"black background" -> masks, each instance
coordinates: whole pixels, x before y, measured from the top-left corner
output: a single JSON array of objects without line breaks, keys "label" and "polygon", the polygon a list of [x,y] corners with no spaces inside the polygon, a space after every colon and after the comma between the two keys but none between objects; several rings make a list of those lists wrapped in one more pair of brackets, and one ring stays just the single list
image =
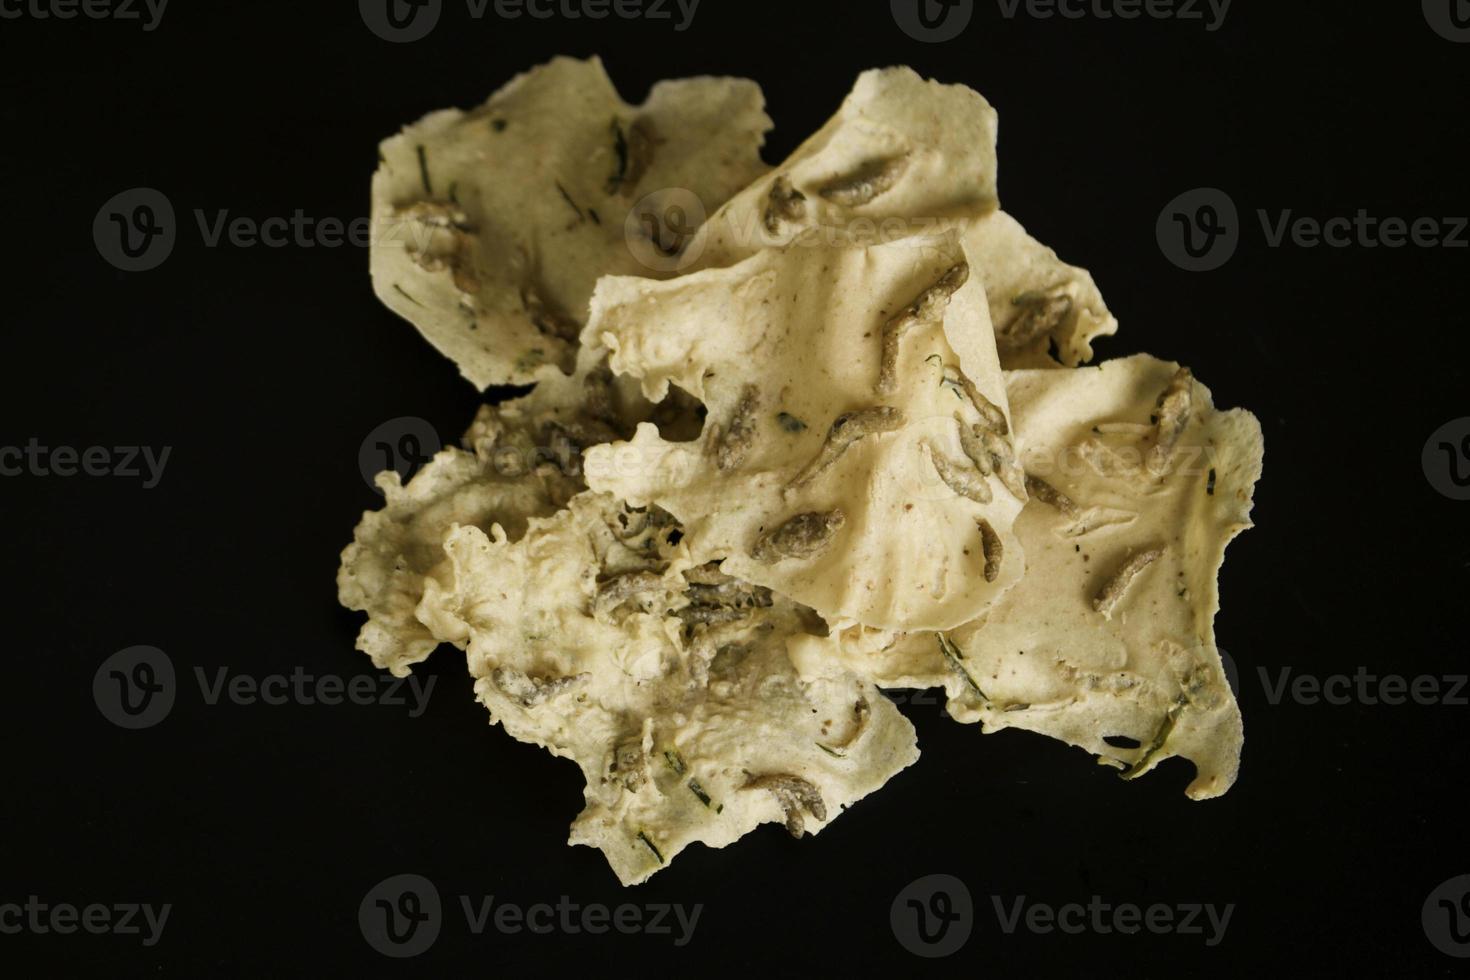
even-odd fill
[{"label": "black background", "polygon": [[[1451,975],[1467,968],[1426,941],[1419,909],[1434,886],[1470,870],[1462,807],[1467,707],[1271,705],[1256,671],[1464,674],[1469,504],[1449,502],[1425,481],[1419,453],[1437,426],[1466,414],[1465,249],[1268,248],[1254,212],[1432,217],[1469,214],[1463,134],[1470,49],[1431,32],[1417,3],[1357,5],[1238,1],[1216,33],[1199,22],[1005,19],[986,1],[960,39],[921,45],[899,31],[885,2],[761,4],[704,0],[688,32],[663,21],[471,20],[454,1],[428,40],[395,46],[371,35],[351,3],[231,4],[174,0],[156,32],[121,22],[0,20],[0,184],[6,192],[0,444],[173,446],[163,482],[25,476],[0,480],[6,520],[0,901],[174,903],[158,946],[121,936],[0,936],[0,969],[11,975],[541,975],[573,967],[701,978],[737,971],[835,977],[893,970],[1230,975],[1249,967],[1317,974]],[[1239,663],[1247,740],[1239,784],[1222,800],[1191,804],[1182,760],[1130,784],[1077,750],[1017,731],[984,737],[930,707],[911,707],[924,758],[816,838],[795,842],[771,824],[724,851],[694,847],[644,887],[621,890],[598,851],[563,844],[581,800],[577,770],[490,727],[452,650],[419,668],[438,683],[424,717],[387,707],[204,705],[190,671],[371,673],[352,641],[361,618],[335,605],[336,557],[374,496],[357,472],[358,445],[383,420],[421,415],[452,441],[481,399],[440,356],[372,297],[363,249],[204,248],[191,214],[363,216],[377,142],[433,108],[476,105],[513,75],[558,54],[602,56],[624,97],[638,102],[655,79],[709,73],[756,78],[776,124],[764,156],[776,162],[833,112],[861,69],[898,63],[980,90],[1001,112],[1001,200],[1036,236],[1094,274],[1123,326],[1099,357],[1145,351],[1191,364],[1221,405],[1252,408],[1267,431],[1267,461],[1253,530],[1233,545],[1223,574],[1219,642]],[[681,949],[664,936],[469,935],[458,916],[459,894],[516,901],[704,903],[694,942]],[[1002,935],[989,896],[1084,902],[1095,893],[1112,902],[1236,904],[1224,944],[1208,949],[1200,936]],[[427,875],[445,897],[450,919],[433,950],[409,963],[383,959],[359,935],[356,906],[372,884],[401,871]],[[91,677],[108,654],[136,643],[164,648],[187,680],[177,708],[158,728],[132,733],[110,726],[91,701]],[[160,270],[126,275],[99,259],[90,226],[104,200],[135,185],[162,189],[181,215],[180,245]],[[1246,222],[1240,253],[1219,272],[1187,274],[1165,261],[1154,222],[1171,197],[1200,185],[1227,189]],[[975,933],[950,960],[918,960],[894,941],[888,907],[903,886],[931,872],[960,876],[976,899]]]}]

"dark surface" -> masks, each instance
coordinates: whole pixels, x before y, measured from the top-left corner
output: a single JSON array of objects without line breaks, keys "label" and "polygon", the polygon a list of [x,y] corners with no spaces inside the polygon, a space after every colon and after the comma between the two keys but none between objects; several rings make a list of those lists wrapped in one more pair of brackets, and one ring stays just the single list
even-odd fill
[{"label": "dark surface", "polygon": [[[120,479],[0,478],[8,525],[0,901],[173,903],[162,941],[144,949],[136,936],[0,935],[0,971],[12,976],[457,975],[539,975],[569,968],[698,977],[744,972],[840,977],[878,971],[1235,975],[1246,969],[1329,975],[1452,975],[1468,968],[1429,945],[1419,914],[1436,885],[1470,871],[1459,792],[1469,777],[1465,706],[1271,705],[1256,668],[1314,673],[1464,674],[1470,504],[1449,501],[1426,482],[1419,455],[1431,432],[1466,409],[1465,249],[1267,248],[1255,211],[1413,217],[1466,215],[1464,101],[1470,50],[1430,31],[1418,5],[1238,4],[1219,31],[1180,21],[1006,20],[984,2],[960,39],[930,46],[906,38],[884,4],[703,2],[689,31],[644,21],[474,21],[454,2],[429,40],[392,46],[371,35],[350,4],[234,5],[177,2],[153,33],[122,22],[0,20],[0,180],[8,191],[0,445],[173,446],[157,489]],[[1222,406],[1248,406],[1262,419],[1269,445],[1253,530],[1233,546],[1223,574],[1219,641],[1239,663],[1247,739],[1240,782],[1224,799],[1196,805],[1183,796],[1190,768],[1178,759],[1129,784],[1075,749],[1015,731],[985,738],[928,707],[910,707],[925,757],[817,838],[795,843],[772,824],[727,850],[692,849],[645,887],[621,890],[598,852],[563,844],[582,799],[576,770],[489,727],[451,650],[419,669],[438,683],[422,718],[398,707],[205,705],[191,671],[370,675],[352,640],[360,619],[334,603],[336,557],[372,496],[357,472],[358,445],[384,419],[421,415],[452,440],[480,401],[449,364],[372,297],[362,249],[206,249],[190,224],[162,269],[122,274],[99,259],[89,228],[104,200],[135,185],[160,188],[181,212],[352,218],[365,213],[376,142],[432,108],[474,105],[516,73],[559,53],[602,56],[625,97],[638,101],[657,78],[723,72],[758,79],[777,123],[765,156],[775,162],[831,115],[860,69],[897,63],[981,90],[1001,112],[1002,202],[1039,238],[1093,272],[1123,326],[1099,357],[1145,351],[1191,364]],[[1110,902],[1236,904],[1224,942],[1210,949],[1202,936],[1002,934],[990,896],[1062,904],[1098,895]],[[695,937],[469,934],[458,895],[518,903],[703,903]],[[1219,272],[1187,274],[1164,260],[1153,227],[1166,201],[1199,185],[1227,189],[1246,220],[1241,252]],[[435,881],[448,917],[435,948],[410,963],[381,958],[358,932],[357,904],[380,879],[408,871]],[[93,706],[91,678],[107,655],[137,643],[165,649],[185,680],[172,716],[149,731],[121,731]],[[975,899],[975,932],[955,957],[927,962],[904,951],[889,926],[889,903],[916,877],[958,875]]]}]

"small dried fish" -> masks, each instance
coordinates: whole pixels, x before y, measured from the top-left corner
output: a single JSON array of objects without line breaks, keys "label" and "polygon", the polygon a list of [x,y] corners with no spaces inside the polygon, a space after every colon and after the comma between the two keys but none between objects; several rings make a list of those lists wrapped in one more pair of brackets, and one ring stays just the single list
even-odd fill
[{"label": "small dried fish", "polygon": [[922,444],[921,449],[929,458],[935,470],[943,482],[955,493],[977,503],[988,504],[993,501],[993,492],[984,478],[978,474],[955,465],[928,442]]},{"label": "small dried fish", "polygon": [[550,680],[532,677],[515,668],[501,666],[493,671],[491,677],[496,686],[508,697],[527,708],[535,707],[561,694],[591,677],[586,673]]},{"label": "small dried fish", "polygon": [[1103,615],[1105,619],[1111,620],[1114,611],[1135,578],[1164,554],[1162,547],[1138,552],[1128,559],[1113,578],[1107,583],[1094,599],[1093,606],[1095,610]]},{"label": "small dried fish", "polygon": [[1016,316],[1003,328],[997,331],[997,345],[1002,353],[1012,352],[1026,348],[1041,337],[1052,334],[1070,314],[1074,302],[1066,292],[1059,289],[1051,292],[1026,293],[1016,297],[1012,303],[1021,309]]},{"label": "small dried fish", "polygon": [[1025,486],[1030,496],[1035,498],[1059,511],[1068,518],[1077,518],[1080,514],[1080,509],[1073,500],[1069,497],[1041,478],[1029,474],[1025,475]]},{"label": "small dried fish", "polygon": [[758,429],[757,413],[760,405],[760,393],[755,385],[748,384],[743,387],[741,398],[735,409],[729,425],[718,442],[716,454],[718,469],[728,471],[737,467],[742,463],[755,439]]},{"label": "small dried fish", "polygon": [[977,524],[981,537],[982,549],[985,560],[984,578],[988,582],[994,582],[998,577],[1004,559],[1004,549],[1002,540],[989,522],[983,519],[978,519]]},{"label": "small dried fish", "polygon": [[971,403],[981,415],[983,423],[998,434],[1004,436],[1009,435],[1009,425],[1004,412],[984,395],[964,373],[954,366],[946,365],[944,369],[944,375],[946,382],[959,386],[965,393]]},{"label": "small dried fish", "polygon": [[844,413],[834,421],[819,453],[793,480],[788,486],[788,490],[796,490],[808,485],[845,453],[850,446],[870,434],[892,432],[901,428],[905,423],[905,415],[900,409],[884,406]]},{"label": "small dried fish", "polygon": [[965,454],[983,475],[989,476],[994,474],[994,464],[990,451],[986,448],[985,441],[979,434],[983,427],[967,424],[960,415],[956,414],[955,419],[958,426],[961,445]]},{"label": "small dried fish", "polygon": [[835,204],[846,207],[855,207],[867,204],[892,188],[902,176],[908,167],[908,156],[902,156],[883,160],[875,160],[867,162],[851,175],[835,179],[824,185],[818,192],[825,199]]},{"label": "small dried fish", "polygon": [[826,807],[817,787],[809,781],[790,774],[768,774],[757,777],[751,776],[742,788],[765,790],[771,792],[785,813],[787,830],[793,837],[800,838],[804,833],[803,807],[819,821],[825,821],[827,817]]},{"label": "small dried fish", "polygon": [[989,455],[1002,482],[1013,495],[1024,504],[1028,499],[1024,472],[1016,460],[1013,450],[1004,437],[984,426],[976,425],[972,431],[981,441]]},{"label": "small dried fish", "polygon": [[658,592],[668,588],[662,575],[649,571],[626,572],[612,577],[599,584],[596,600],[596,606],[599,613],[609,612],[628,600],[645,594]]},{"label": "small dried fish", "polygon": [[775,530],[762,536],[751,549],[751,557],[758,562],[770,564],[786,558],[807,559],[816,556],[829,546],[833,537],[845,525],[845,516],[839,508],[825,513],[805,513],[793,518]]},{"label": "small dried fish", "polygon": [[779,232],[781,221],[797,221],[802,219],[806,212],[806,196],[794,189],[788,177],[781,175],[774,181],[768,196],[768,202],[763,217],[763,222],[767,231],[773,235]]},{"label": "small dried fish", "polygon": [[968,281],[970,269],[967,262],[961,261],[948,269],[936,283],[926,289],[907,307],[888,321],[882,330],[880,372],[876,387],[877,394],[884,395],[891,394],[897,387],[896,374],[902,336],[913,326],[942,316],[951,298]]},{"label": "small dried fish", "polygon": [[1158,400],[1155,444],[1149,455],[1148,467],[1151,474],[1160,475],[1167,469],[1169,461],[1192,416],[1194,378],[1189,368],[1180,368]]}]

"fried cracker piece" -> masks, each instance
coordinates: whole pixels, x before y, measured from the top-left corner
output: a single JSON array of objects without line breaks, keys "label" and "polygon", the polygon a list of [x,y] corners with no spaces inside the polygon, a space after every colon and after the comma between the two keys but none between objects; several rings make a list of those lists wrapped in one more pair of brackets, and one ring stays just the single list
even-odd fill
[{"label": "fried cracker piece", "polygon": [[[383,143],[373,186],[372,274],[375,292],[384,303],[415,326],[477,386],[524,384],[574,371],[578,338],[594,283],[602,274],[666,275],[670,270],[650,268],[636,257],[626,238],[629,215],[639,205],[658,219],[691,194],[708,213],[766,171],[758,152],[770,124],[758,86],[748,80],[705,77],[657,83],[642,106],[630,106],[617,95],[599,60],[559,58],[514,79],[474,111],[436,111]],[[679,236],[691,237],[702,215],[679,209]]]},{"label": "fried cracker piece", "polygon": [[[678,524],[656,509],[632,509],[608,495],[588,492],[551,517],[535,519],[517,542],[498,526],[456,528],[446,540],[450,560],[428,578],[418,617],[435,636],[465,648],[479,699],[510,735],[576,762],[586,779],[586,807],[573,825],[570,843],[600,847],[623,884],[637,884],[657,872],[693,842],[725,847],[763,823],[780,822],[793,832],[815,832],[916,759],[915,733],[905,718],[867,682],[836,665],[798,677],[786,653],[787,642],[813,628],[812,613],[692,559]],[[607,582],[631,580],[639,585],[617,607],[600,600]],[[717,621],[684,614],[694,606],[728,609]]]},{"label": "fried cracker piece", "polygon": [[[1219,605],[1217,577],[1227,543],[1251,524],[1252,495],[1263,466],[1263,439],[1258,421],[1245,410],[1217,411],[1209,391],[1175,365],[1144,355],[1071,371],[1043,369],[1007,373],[1007,394],[1024,466],[1072,504],[1070,512],[1035,494],[1014,526],[1026,554],[1026,576],[979,620],[947,633],[902,634],[850,627],[829,640],[803,640],[795,660],[824,668],[836,649],[842,662],[886,687],[946,687],[951,715],[964,722],[980,722],[987,731],[1021,727],[1085,748],[1133,779],[1174,755],[1189,758],[1197,771],[1186,792],[1194,800],[1220,796],[1235,782],[1242,742],[1242,722],[1215,643],[1213,624]],[[1148,464],[1159,434],[1153,418],[1161,394],[1186,384],[1193,411],[1173,439],[1170,468],[1160,478]]]},{"label": "fried cracker piece", "polygon": [[[978,425],[983,416],[965,395],[944,382],[956,365],[991,405],[1004,407],[1004,396],[983,294],[973,283],[956,288],[941,309],[909,326],[898,349],[890,395],[876,395],[885,324],[965,260],[956,235],[879,245],[793,246],[763,252],[731,268],[702,271],[667,283],[612,277],[599,284],[586,337],[608,347],[613,370],[643,379],[644,395],[658,401],[675,385],[705,403],[711,420],[733,418],[755,387],[761,408],[738,465],[722,470],[708,444],[673,444],[645,425],[631,441],[594,448],[587,456],[589,485],[638,505],[655,504],[680,517],[700,560],[724,559],[726,571],[810,606],[833,623],[852,621],[891,629],[950,628],[975,618],[1022,574],[1022,552],[1010,529],[1022,503],[992,474],[969,472],[962,495],[929,462],[942,457],[956,468],[972,466],[960,443],[961,423]],[[814,554],[776,555],[762,543],[801,515],[844,515]],[[988,565],[977,521],[983,518],[1001,543],[1002,563]],[[721,438],[712,421],[704,443]]]}]

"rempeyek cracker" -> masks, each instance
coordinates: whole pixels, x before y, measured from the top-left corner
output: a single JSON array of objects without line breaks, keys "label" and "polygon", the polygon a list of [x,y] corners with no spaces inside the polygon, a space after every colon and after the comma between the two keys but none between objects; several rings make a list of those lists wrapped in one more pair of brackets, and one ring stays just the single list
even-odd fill
[{"label": "rempeyek cracker", "polygon": [[606,363],[606,352],[589,347],[581,350],[577,369],[571,377],[560,375],[541,384],[528,395],[495,408],[483,406],[459,447],[443,449],[404,485],[396,472],[387,471],[376,478],[387,499],[382,509],[365,513],[342,556],[338,576],[339,601],[348,608],[369,613],[356,645],[379,666],[403,677],[411,666],[426,659],[438,643],[415,618],[424,576],[444,560],[443,540],[453,525],[503,526],[514,539],[524,532],[528,518],[553,514],[584,488],[581,454],[586,447],[628,436],[638,422],[650,420],[672,438],[690,438],[700,430],[693,404],[674,400],[654,407],[641,397],[636,385],[613,376]]},{"label": "rempeyek cracker", "polygon": [[963,235],[972,270],[987,292],[1003,366],[1009,369],[1090,362],[1093,338],[1115,334],[1118,326],[1087,271],[1064,264],[1052,250],[1031,238],[1014,218],[998,209],[995,109],[968,87],[927,81],[907,67],[864,72],[836,115],[788,159],[719,208],[687,247],[687,261],[692,268],[727,267],[762,250],[795,242],[863,241],[877,243],[956,230]]},{"label": "rempeyek cracker", "polygon": [[1222,795],[1235,780],[1242,739],[1241,718],[1215,646],[1213,622],[1219,607],[1217,577],[1227,543],[1250,525],[1253,489],[1261,473],[1264,446],[1258,421],[1246,411],[1216,411],[1208,390],[1177,366],[1145,355],[1072,371],[1040,370],[1008,373],[1007,389],[1021,456],[1033,492],[1015,527],[1028,561],[1024,578],[979,620],[948,633],[887,634],[855,627],[828,641],[801,641],[797,663],[826,671],[835,650],[844,663],[885,687],[946,687],[952,716],[990,729],[1019,728],[1046,734],[1087,749],[1133,778],[1173,755],[1189,758],[1198,771],[1187,792],[1196,800]]},{"label": "rempeyek cracker", "polygon": [[683,521],[691,549],[700,560],[724,560],[726,571],[810,606],[832,623],[852,622],[895,629],[952,628],[970,620],[1019,579],[1025,561],[1010,527],[1027,493],[1010,443],[1003,388],[983,292],[969,275],[966,255],[953,235],[866,247],[796,244],[763,252],[730,268],[701,271],[666,283],[610,276],[599,283],[586,338],[608,346],[613,371],[641,378],[648,398],[663,398],[672,382],[703,402],[709,412],[702,438],[673,443],[645,424],[630,442],[596,447],[587,454],[588,485],[638,505],[657,504]]},{"label": "rempeyek cracker", "polygon": [[[411,322],[477,386],[528,383],[572,372],[588,299],[597,278],[606,273],[657,275],[630,250],[627,227],[638,225],[635,205],[655,215],[689,196],[714,208],[765,171],[758,152],[770,124],[758,86],[747,80],[709,77],[660,82],[642,106],[629,106],[618,97],[599,60],[557,59],[513,80],[477,109],[436,111],[383,143],[373,186],[372,276],[376,293],[389,308]],[[686,206],[680,213],[689,231],[702,217]]]},{"label": "rempeyek cracker", "polygon": [[448,561],[427,580],[419,616],[436,637],[466,649],[478,697],[511,735],[578,763],[586,779],[586,808],[572,827],[571,843],[599,847],[625,885],[644,881],[693,842],[724,847],[764,822],[781,821],[794,836],[816,831],[917,758],[913,728],[873,686],[835,663],[798,678],[785,652],[789,639],[822,626],[810,611],[723,572],[717,563],[694,564],[674,519],[656,508],[632,509],[607,494],[584,493],[552,517],[532,519],[528,533],[513,543],[503,528],[458,527],[447,538]]}]

